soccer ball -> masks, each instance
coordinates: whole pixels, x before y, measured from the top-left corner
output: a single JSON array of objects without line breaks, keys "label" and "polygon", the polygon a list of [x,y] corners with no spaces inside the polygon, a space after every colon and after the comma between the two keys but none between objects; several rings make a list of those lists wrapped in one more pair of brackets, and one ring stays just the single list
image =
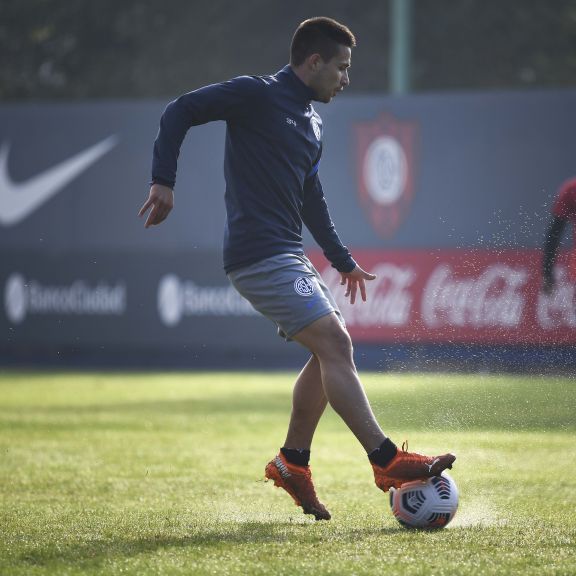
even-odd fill
[{"label": "soccer ball", "polygon": [[405,483],[398,489],[390,488],[390,506],[393,514],[400,524],[407,528],[437,529],[445,527],[454,517],[457,510],[459,498],[457,486],[452,478],[444,471],[442,475],[429,478],[425,480],[418,480]]}]

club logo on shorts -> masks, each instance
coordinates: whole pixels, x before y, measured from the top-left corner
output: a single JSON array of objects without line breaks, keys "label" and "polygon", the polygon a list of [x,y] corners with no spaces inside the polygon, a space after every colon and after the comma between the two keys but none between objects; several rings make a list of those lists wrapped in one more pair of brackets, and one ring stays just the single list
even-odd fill
[{"label": "club logo on shorts", "polygon": [[314,282],[307,277],[298,277],[294,283],[294,288],[297,294],[304,296],[310,296],[314,294],[315,290],[315,286]]}]

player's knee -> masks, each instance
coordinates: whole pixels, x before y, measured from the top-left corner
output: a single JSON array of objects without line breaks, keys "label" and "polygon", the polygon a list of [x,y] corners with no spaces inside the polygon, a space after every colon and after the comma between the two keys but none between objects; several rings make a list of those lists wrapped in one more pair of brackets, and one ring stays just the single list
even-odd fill
[{"label": "player's knee", "polygon": [[346,329],[342,326],[338,325],[330,332],[329,336],[326,340],[324,348],[324,356],[329,356],[341,360],[351,361],[353,354],[353,345],[350,337]]},{"label": "player's knee", "polygon": [[321,364],[324,360],[351,360],[353,349],[351,339],[346,329],[334,315],[324,317],[309,328],[296,335],[295,339],[308,348]]}]

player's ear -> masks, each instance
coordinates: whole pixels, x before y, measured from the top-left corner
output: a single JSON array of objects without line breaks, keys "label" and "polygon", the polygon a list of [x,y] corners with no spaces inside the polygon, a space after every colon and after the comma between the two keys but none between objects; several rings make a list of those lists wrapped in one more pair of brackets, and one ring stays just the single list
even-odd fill
[{"label": "player's ear", "polygon": [[307,62],[309,67],[311,71],[316,72],[317,72],[323,62],[322,57],[317,53],[313,53],[315,54],[311,54],[307,59]]}]

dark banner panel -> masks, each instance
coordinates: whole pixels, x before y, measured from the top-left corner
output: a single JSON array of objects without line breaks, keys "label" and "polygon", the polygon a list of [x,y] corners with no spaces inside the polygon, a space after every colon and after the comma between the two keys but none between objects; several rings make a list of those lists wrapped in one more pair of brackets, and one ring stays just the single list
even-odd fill
[{"label": "dark banner panel", "polygon": [[150,363],[168,364],[173,358],[189,366],[210,364],[225,367],[232,363],[258,367],[280,359],[285,363],[306,359],[307,355],[295,342],[288,344],[277,335],[275,325],[255,312],[249,303],[234,290],[221,270],[219,253],[192,253],[187,252],[154,259],[142,254],[41,255],[30,253],[1,253],[0,280],[2,303],[0,314],[0,345],[4,358],[28,350],[38,353],[47,349],[52,356],[80,357],[91,351],[93,360],[100,356],[103,363],[110,357],[122,352],[130,355],[131,363],[136,363],[139,355],[144,366]]},{"label": "dark banner panel", "polygon": [[[328,105],[315,105],[324,120],[324,152],[319,171],[335,224],[345,243],[355,248],[388,248],[471,247],[486,248],[539,247],[552,198],[561,182],[574,173],[573,132],[576,121],[576,91],[392,97],[343,97]],[[36,251],[128,251],[219,250],[224,224],[223,177],[224,123],[218,122],[190,129],[180,155],[175,208],[168,222],[157,229],[144,231],[136,215],[147,194],[152,146],[165,103],[151,102],[0,105],[0,248]]]},{"label": "dark banner panel", "polygon": [[[219,368],[242,363],[256,367],[282,359],[299,361],[307,356],[294,344],[282,343],[270,322],[257,316],[229,285],[220,265],[224,221],[223,178],[224,123],[191,128],[181,152],[174,210],[164,225],[146,230],[136,215],[148,192],[152,146],[165,102],[139,102],[22,104],[0,105],[0,363],[16,358],[26,363],[44,355],[87,354],[104,365],[111,356],[133,355],[153,365],[174,354]],[[574,346],[572,280],[562,280],[559,289],[546,301],[538,292],[541,243],[550,217],[550,207],[560,183],[574,174],[573,134],[576,123],[576,91],[565,90],[526,93],[442,94],[401,97],[341,97],[331,104],[316,106],[324,121],[324,152],[319,171],[333,220],[342,239],[362,264],[379,272],[378,288],[369,307],[345,310],[356,343],[380,349],[399,344],[564,347]],[[514,328],[492,329],[486,319],[475,325],[469,318],[490,318],[506,323],[518,304],[525,312]],[[316,260],[341,302],[332,271],[321,258]],[[481,289],[499,271],[502,294]],[[364,326],[364,309],[380,322]],[[318,249],[306,236],[307,248]]]}]

